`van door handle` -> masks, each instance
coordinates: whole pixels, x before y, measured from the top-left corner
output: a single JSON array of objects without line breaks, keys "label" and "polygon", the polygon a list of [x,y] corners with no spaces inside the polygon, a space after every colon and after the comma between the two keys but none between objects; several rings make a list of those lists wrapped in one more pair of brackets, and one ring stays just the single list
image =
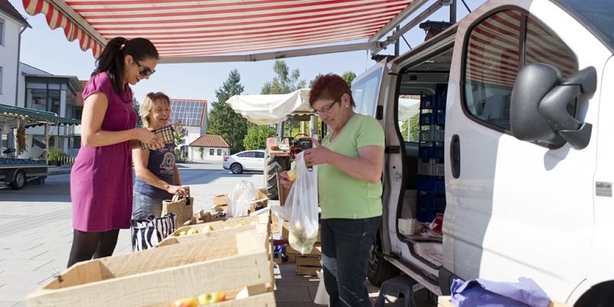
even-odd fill
[{"label": "van door handle", "polygon": [[460,168],[460,140],[459,136],[455,134],[452,137],[450,145],[450,160],[452,176],[456,179],[457,178],[459,178],[461,169]]}]

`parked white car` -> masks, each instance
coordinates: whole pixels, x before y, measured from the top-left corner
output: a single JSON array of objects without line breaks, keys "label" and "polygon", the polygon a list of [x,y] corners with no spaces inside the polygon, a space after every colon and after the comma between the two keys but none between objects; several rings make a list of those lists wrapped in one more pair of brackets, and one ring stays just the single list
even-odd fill
[{"label": "parked white car", "polygon": [[224,169],[229,170],[234,174],[240,174],[246,171],[264,171],[264,164],[265,150],[247,150],[249,151],[244,151],[228,156],[224,157],[223,166]]}]

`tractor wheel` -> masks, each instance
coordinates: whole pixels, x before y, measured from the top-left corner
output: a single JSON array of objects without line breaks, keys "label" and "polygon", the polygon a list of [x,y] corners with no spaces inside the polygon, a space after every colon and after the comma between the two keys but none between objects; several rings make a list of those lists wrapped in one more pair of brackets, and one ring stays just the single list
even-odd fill
[{"label": "tractor wheel", "polygon": [[265,173],[266,179],[267,197],[272,200],[279,200],[277,181],[277,173],[283,171],[288,170],[289,166],[289,157],[272,157],[268,156],[266,161],[267,161]]}]

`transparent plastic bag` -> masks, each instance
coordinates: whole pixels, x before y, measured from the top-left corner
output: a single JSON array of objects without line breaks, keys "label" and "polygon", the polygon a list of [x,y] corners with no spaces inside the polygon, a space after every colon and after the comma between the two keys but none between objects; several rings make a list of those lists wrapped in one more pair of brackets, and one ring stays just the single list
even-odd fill
[{"label": "transparent plastic bag", "polygon": [[317,167],[312,167],[312,169],[308,169],[304,162],[303,151],[296,156],[296,162],[297,178],[290,191],[285,205],[291,205],[289,240],[291,247],[303,254],[307,254],[311,252],[313,246],[317,240],[319,224],[318,213]]},{"label": "transparent plastic bag", "polygon": [[244,216],[248,215],[249,207],[253,200],[256,190],[253,183],[249,182],[245,180],[241,180],[241,182],[235,186],[232,192],[228,196],[228,200],[229,202],[227,212],[228,217],[237,217]]}]

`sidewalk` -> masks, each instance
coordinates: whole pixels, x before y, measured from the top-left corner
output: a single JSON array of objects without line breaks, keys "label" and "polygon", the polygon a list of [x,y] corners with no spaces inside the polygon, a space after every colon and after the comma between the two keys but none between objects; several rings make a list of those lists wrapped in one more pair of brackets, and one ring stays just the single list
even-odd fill
[{"label": "sidewalk", "polygon": [[[0,206],[0,307],[17,307],[26,306],[25,297],[34,290],[49,282],[55,274],[64,270],[72,241],[71,210],[68,180],[67,176],[53,176],[57,174],[66,174],[70,172],[70,166],[50,167],[46,183],[38,186],[33,185],[19,191],[7,190],[2,192]],[[247,180],[260,188],[264,182],[262,173],[234,175],[219,169],[219,165],[193,164],[180,164],[182,180],[189,185],[196,199],[195,210],[209,210],[214,195],[230,192],[234,186],[242,180]],[[279,277],[276,281],[275,295],[278,307],[309,307],[322,306],[313,304],[318,285],[317,276],[295,275],[295,263],[283,263],[279,268]],[[130,230],[121,230],[114,255],[131,253]],[[415,294],[416,306],[436,306],[436,304],[420,298],[426,292],[422,290]],[[374,303],[380,290],[367,283],[369,287],[371,299]],[[394,303],[386,304],[387,307],[403,306],[402,299]]]}]

